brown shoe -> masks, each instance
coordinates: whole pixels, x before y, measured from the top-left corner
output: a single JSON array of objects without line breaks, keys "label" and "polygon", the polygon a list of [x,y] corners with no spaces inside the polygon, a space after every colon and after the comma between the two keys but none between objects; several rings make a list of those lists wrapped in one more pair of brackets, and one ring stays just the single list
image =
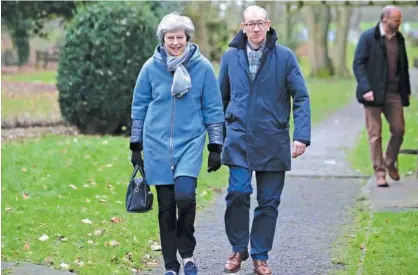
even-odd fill
[{"label": "brown shoe", "polygon": [[400,180],[400,176],[398,171],[396,167],[393,165],[389,165],[387,168],[388,173],[389,177],[395,181],[399,181]]},{"label": "brown shoe", "polygon": [[389,187],[389,186],[385,178],[386,177],[377,177],[376,183],[378,187]]},{"label": "brown shoe", "polygon": [[238,272],[241,268],[241,264],[243,260],[244,261],[248,259],[249,255],[248,250],[243,251],[245,252],[233,252],[228,259],[226,263],[224,268],[224,272],[229,273],[234,273]]},{"label": "brown shoe", "polygon": [[268,275],[272,274],[272,271],[268,266],[267,262],[262,260],[253,260],[254,268],[255,273],[258,275]]}]

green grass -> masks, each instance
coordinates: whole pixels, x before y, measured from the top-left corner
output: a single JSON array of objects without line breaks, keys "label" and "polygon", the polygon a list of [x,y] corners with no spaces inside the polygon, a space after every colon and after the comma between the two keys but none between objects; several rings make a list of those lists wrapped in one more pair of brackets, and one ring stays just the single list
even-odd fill
[{"label": "green grass", "polygon": [[389,275],[396,274],[409,275],[418,274],[418,211],[409,211],[411,212],[391,213],[375,213],[372,222],[371,234],[368,241],[365,245],[367,250],[364,262],[364,275],[373,274]]},{"label": "green grass", "polygon": [[[416,263],[418,259],[418,211],[400,212],[397,213],[387,212],[374,213],[371,217],[368,212],[363,209],[357,211],[355,225],[351,229],[350,235],[344,235],[345,240],[344,243],[334,255],[333,263],[342,265],[344,269],[332,271],[333,274],[355,275],[361,267],[364,275],[373,275],[377,274],[386,275],[398,274],[407,275],[418,274],[418,267]],[[361,257],[364,252],[364,258],[361,262]],[[367,233],[369,234],[367,241],[366,239]]]},{"label": "green grass", "polygon": [[332,271],[331,274],[336,275],[355,275],[359,267],[362,251],[361,247],[365,242],[368,223],[370,216],[368,209],[363,202],[364,198],[360,197],[357,200],[356,206],[351,209],[351,213],[354,218],[351,224],[348,224],[341,229],[341,235],[334,245],[332,253],[332,263],[340,268]]},{"label": "green grass", "polygon": [[[418,149],[418,99],[411,97],[411,106],[407,108],[404,108],[405,121],[406,125],[406,130],[403,143],[401,148],[412,149]],[[355,148],[348,157],[354,168],[365,174],[371,174],[373,172],[366,130],[363,130]],[[400,154],[399,157],[399,166],[401,174],[411,173],[416,170],[416,160],[417,156]],[[385,149],[390,135],[388,124],[382,115],[382,149]]]},{"label": "green grass", "polygon": [[29,121],[33,122],[38,121],[57,121],[61,120],[60,112],[57,93],[49,92],[25,91],[12,92],[2,91],[1,96],[1,114],[3,123],[13,123],[17,121]]},{"label": "green grass", "polygon": [[2,74],[1,79],[4,81],[26,82],[36,83],[40,83],[55,84],[56,80],[57,73],[53,70],[44,70],[46,71],[41,70],[41,71],[27,73],[7,74]]},{"label": "green grass", "polygon": [[[59,269],[62,262],[67,264],[81,274],[131,274],[130,268],[146,268],[144,255],[157,256],[151,251],[149,241],[159,241],[158,233],[156,201],[152,212],[141,214],[126,214],[124,202],[127,184],[132,171],[129,151],[126,146],[128,139],[119,137],[93,137],[79,136],[75,137],[49,136],[45,138],[2,143],[2,161],[8,165],[2,165],[2,261],[22,261],[43,263],[49,256],[55,268]],[[208,174],[205,170],[207,157],[205,152],[204,162],[197,189],[197,198],[200,208],[227,182],[227,173],[224,167],[216,173]],[[123,222],[113,223],[109,220],[113,217],[119,217]],[[38,239],[45,233],[50,239],[44,242]],[[108,246],[111,240],[119,242],[120,246]],[[82,219],[89,219],[93,224],[83,224]],[[96,230],[103,231],[102,235],[95,236]],[[81,267],[75,263],[81,261],[85,264]],[[73,189],[70,185],[74,185],[78,189]]]}]

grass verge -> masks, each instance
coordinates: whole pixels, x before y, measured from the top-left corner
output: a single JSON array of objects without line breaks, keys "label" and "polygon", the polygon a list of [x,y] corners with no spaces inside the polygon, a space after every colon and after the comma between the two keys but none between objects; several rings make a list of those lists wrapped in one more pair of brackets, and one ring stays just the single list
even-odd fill
[{"label": "grass verge", "polygon": [[[366,129],[361,134],[354,150],[350,153],[348,157],[354,168],[365,174],[372,174],[373,172],[367,135]],[[417,149],[418,145],[418,98],[411,98],[411,106],[407,108],[404,108],[405,116],[406,130],[403,143],[401,148],[410,149]],[[404,155],[400,154],[398,159],[400,171],[401,174],[412,174],[416,169],[416,160],[417,156],[411,155]],[[388,125],[384,117],[382,117],[382,149],[385,149],[390,135]]]},{"label": "grass verge", "polygon": [[[44,138],[4,143],[2,147],[2,161],[8,165],[2,165],[2,261],[24,261],[43,264],[51,264],[57,269],[62,268],[62,264],[68,264],[70,268],[81,274],[131,274],[131,268],[144,270],[155,266],[155,253],[151,249],[151,243],[158,240],[158,232],[156,202],[153,211],[143,214],[126,214],[124,202],[127,184],[132,171],[129,152],[126,148],[127,139],[119,137],[94,137],[78,136],[74,137],[56,136],[48,136]],[[227,181],[227,173],[224,167],[216,173],[207,174],[206,170],[206,151],[197,189],[197,200],[201,208]]]},{"label": "grass verge", "polygon": [[340,240],[338,249],[334,252],[333,263],[342,268],[333,270],[330,274],[339,275],[356,275],[360,269],[362,275],[373,275],[378,274],[387,275],[398,274],[407,275],[418,274],[418,266],[415,264],[418,260],[418,211],[398,212],[399,213],[387,212],[380,212],[370,215],[368,209],[363,206],[358,206],[355,210],[356,216],[354,224]]},{"label": "grass verge", "polygon": [[8,91],[2,91],[1,96],[1,106],[2,126],[13,126],[44,122],[45,123],[57,122],[61,121],[61,116],[58,101],[58,93],[48,92],[18,91],[14,92]]},{"label": "grass verge", "polygon": [[25,82],[34,83],[40,83],[55,84],[56,80],[57,72],[54,70],[39,70],[41,71],[37,71],[28,73],[5,74],[4,73],[1,77],[1,79],[5,81]]}]

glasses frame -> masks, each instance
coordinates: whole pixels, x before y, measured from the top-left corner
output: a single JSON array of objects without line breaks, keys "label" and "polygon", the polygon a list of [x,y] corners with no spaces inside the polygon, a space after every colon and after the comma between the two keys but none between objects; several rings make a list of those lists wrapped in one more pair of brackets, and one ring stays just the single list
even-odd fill
[{"label": "glasses frame", "polygon": [[[251,30],[255,29],[255,26],[258,26],[259,29],[264,29],[269,22],[270,21],[258,21],[260,22],[256,22],[244,23],[244,26]],[[251,28],[250,24],[254,24],[253,25]]]}]

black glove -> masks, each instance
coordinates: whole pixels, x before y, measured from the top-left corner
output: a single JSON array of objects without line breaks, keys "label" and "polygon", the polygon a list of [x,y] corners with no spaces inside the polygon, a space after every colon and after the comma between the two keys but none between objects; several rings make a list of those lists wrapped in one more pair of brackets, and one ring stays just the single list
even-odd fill
[{"label": "black glove", "polygon": [[132,143],[130,144],[130,148],[132,151],[131,162],[133,166],[138,165],[143,167],[143,161],[142,157],[141,152],[143,149],[142,144],[140,143]]},{"label": "black glove", "polygon": [[133,166],[138,165],[142,167],[143,167],[143,161],[142,156],[140,151],[132,151],[131,162]]},{"label": "black glove", "polygon": [[210,151],[208,159],[208,167],[207,172],[217,171],[221,166],[221,156],[220,154],[222,150],[222,146],[217,144],[208,144],[208,150]]}]

